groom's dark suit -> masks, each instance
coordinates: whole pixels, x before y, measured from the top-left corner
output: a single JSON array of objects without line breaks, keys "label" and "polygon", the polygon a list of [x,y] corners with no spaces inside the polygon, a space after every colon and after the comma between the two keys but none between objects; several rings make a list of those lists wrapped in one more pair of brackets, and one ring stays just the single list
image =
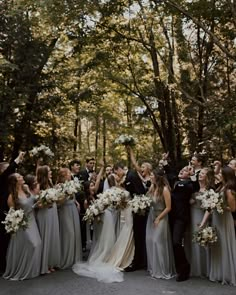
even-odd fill
[{"label": "groom's dark suit", "polygon": [[[133,270],[139,269],[146,268],[147,261],[146,254],[146,228],[147,216],[141,216],[137,214],[133,214],[133,227],[135,247],[135,252],[133,261],[131,267],[127,269],[129,271],[128,269]],[[147,193],[140,178],[137,172],[129,169],[126,175],[125,182],[124,182],[126,190],[130,192],[132,198],[135,194],[139,195]]]}]

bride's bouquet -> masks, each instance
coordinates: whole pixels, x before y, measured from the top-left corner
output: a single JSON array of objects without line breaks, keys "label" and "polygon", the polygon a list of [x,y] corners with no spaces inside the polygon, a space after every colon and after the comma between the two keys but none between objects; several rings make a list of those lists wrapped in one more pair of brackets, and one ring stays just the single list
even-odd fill
[{"label": "bride's bouquet", "polygon": [[121,210],[126,208],[128,204],[129,197],[130,195],[128,191],[117,187],[112,187],[112,188],[107,190],[104,194],[110,201],[110,207],[117,210]]},{"label": "bride's bouquet", "polygon": [[40,191],[39,195],[36,196],[36,201],[44,206],[50,206],[55,202],[57,202],[63,199],[64,197],[64,195],[61,189],[62,188],[51,188],[44,190]]},{"label": "bride's bouquet", "polygon": [[201,246],[206,247],[217,242],[218,238],[217,236],[217,232],[215,227],[214,227],[209,226],[202,229],[197,230],[199,231],[194,232],[193,237],[193,242],[197,243]]},{"label": "bride's bouquet", "polygon": [[224,210],[224,206],[223,199],[219,193],[217,193],[212,189],[209,190],[197,196],[196,199],[200,200],[201,202],[201,208],[203,208],[205,210],[211,211],[215,209],[216,209],[218,213],[223,214]]},{"label": "bride's bouquet", "polygon": [[44,158],[45,156],[49,157],[53,157],[54,155],[54,154],[50,149],[50,148],[44,145],[40,145],[39,147],[35,147],[31,150],[29,152],[30,156],[34,157],[37,156],[39,158]]},{"label": "bride's bouquet", "polygon": [[140,215],[146,215],[146,214],[149,209],[151,205],[151,198],[145,195],[134,195],[134,198],[129,201],[129,204],[133,213]]},{"label": "bride's bouquet", "polygon": [[132,146],[136,144],[136,141],[133,136],[125,134],[120,135],[115,141],[115,144],[129,145]]},{"label": "bride's bouquet", "polygon": [[65,196],[66,199],[73,199],[75,194],[80,191],[81,191],[82,187],[81,183],[76,177],[75,179],[70,181],[66,181],[65,183],[58,184],[57,187],[61,192],[61,194]]},{"label": "bride's bouquet", "polygon": [[5,228],[6,232],[12,234],[16,233],[19,229],[26,229],[28,225],[28,220],[27,216],[24,211],[25,210],[20,209],[16,210],[14,208],[10,208],[8,212],[4,221],[1,222],[4,224],[5,224]]}]

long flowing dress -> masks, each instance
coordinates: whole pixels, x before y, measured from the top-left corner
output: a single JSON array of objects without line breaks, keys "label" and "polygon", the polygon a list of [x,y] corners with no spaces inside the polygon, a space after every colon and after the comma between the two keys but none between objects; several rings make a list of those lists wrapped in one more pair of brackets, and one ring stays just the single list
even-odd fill
[{"label": "long flowing dress", "polygon": [[79,214],[75,204],[74,198],[70,200],[66,200],[60,207],[58,211],[60,234],[61,255],[60,268],[65,269],[72,266],[75,263],[82,260],[82,249],[81,234]]},{"label": "long flowing dress", "polygon": [[36,277],[40,275],[40,269],[42,244],[35,218],[34,211],[32,207],[35,201],[35,197],[31,196],[28,198],[19,198],[19,208],[23,209],[25,213],[28,217],[28,225],[26,229],[19,229],[15,234],[11,235],[11,237],[7,253],[7,264],[5,272],[3,276],[5,279],[16,280],[21,280],[28,279]]},{"label": "long flowing dress", "polygon": [[153,201],[150,210],[148,217],[146,231],[146,240],[147,256],[147,260],[148,270],[151,276],[155,278],[168,279],[172,278],[175,274],[175,267],[173,251],[168,219],[168,214],[163,217],[157,227],[154,226],[154,221],[161,213],[165,208],[165,201],[159,198],[155,201]]},{"label": "long flowing dress", "polygon": [[201,246],[197,243],[191,242],[194,231],[195,232],[199,229],[198,225],[202,220],[205,212],[201,207],[201,201],[195,198],[202,192],[198,192],[198,193],[193,194],[192,198],[195,202],[191,206],[191,213],[190,234],[190,261],[189,259],[191,266],[191,276],[202,277],[208,277],[209,275],[209,249]]},{"label": "long flowing dress", "polygon": [[107,263],[105,263],[105,259],[109,254],[115,242],[115,230],[116,216],[110,209],[106,209],[104,213],[101,217],[99,221],[95,221],[93,225],[94,230],[93,233],[93,242],[88,260],[88,261],[84,263],[80,262],[80,261],[73,265],[72,269],[76,274],[87,277],[95,278],[99,281],[107,283],[118,282],[123,282],[123,274],[115,267]]},{"label": "long flowing dress", "polygon": [[132,214],[131,209],[132,208],[128,207],[123,210],[121,210],[120,215],[120,228],[118,236],[116,242],[111,250],[110,254],[105,261],[109,264],[119,268],[119,269],[123,269],[127,267],[131,264],[133,260],[135,247],[134,248],[133,227],[133,218]]},{"label": "long flowing dress", "polygon": [[60,267],[60,244],[59,225],[57,207],[56,203],[53,203],[52,207],[48,208],[42,208],[38,210],[37,215],[37,221],[40,234],[42,241],[42,248],[41,269],[41,274],[44,274],[48,272],[49,268],[54,267]]},{"label": "long flowing dress", "polygon": [[[212,215],[212,226],[215,226],[217,230],[218,240],[211,248],[210,261],[210,268],[209,279],[212,281],[217,281],[223,284],[228,284],[236,286],[236,242],[234,230],[234,224],[232,215],[230,211],[224,210],[224,214],[219,214],[215,209]],[[225,204],[227,205],[225,193],[221,192],[221,196],[222,196]]]}]

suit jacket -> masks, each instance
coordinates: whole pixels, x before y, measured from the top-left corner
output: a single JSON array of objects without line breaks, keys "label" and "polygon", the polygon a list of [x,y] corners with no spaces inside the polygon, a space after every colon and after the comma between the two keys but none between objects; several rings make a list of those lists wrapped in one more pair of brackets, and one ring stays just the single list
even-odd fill
[{"label": "suit jacket", "polygon": [[85,182],[89,180],[89,174],[87,170],[86,169],[82,169],[79,173],[78,176],[79,180],[83,181],[84,182]]},{"label": "suit jacket", "polygon": [[173,190],[171,194],[171,204],[172,208],[170,212],[170,217],[173,219],[177,219],[188,222],[190,218],[190,199],[192,195],[194,192],[194,187],[192,181],[187,179],[188,180],[179,180],[175,185]]},{"label": "suit jacket", "polygon": [[144,194],[146,193],[146,189],[145,189],[141,179],[140,178],[137,172],[132,170],[128,170],[128,172],[127,172],[124,184],[125,185],[125,189],[130,192],[132,198],[134,194],[141,195],[139,194]]}]

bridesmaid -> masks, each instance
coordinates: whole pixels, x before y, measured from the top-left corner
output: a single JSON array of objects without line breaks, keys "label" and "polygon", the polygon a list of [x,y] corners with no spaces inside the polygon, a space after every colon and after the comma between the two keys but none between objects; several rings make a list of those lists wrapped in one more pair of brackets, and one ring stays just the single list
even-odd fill
[{"label": "bridesmaid", "polygon": [[28,225],[25,230],[19,229],[15,234],[11,236],[10,242],[7,253],[7,266],[5,272],[3,276],[5,279],[16,280],[21,280],[28,279],[36,277],[40,275],[41,251],[41,240],[32,207],[34,206],[35,198],[26,191],[24,187],[24,179],[20,174],[16,173],[9,176],[9,194],[8,203],[9,207],[13,207],[15,209],[23,209],[28,217]]},{"label": "bridesmaid", "polygon": [[171,237],[168,220],[168,213],[171,209],[171,198],[169,186],[167,182],[164,177],[164,172],[160,170],[154,170],[151,174],[151,178],[152,184],[150,188],[148,193],[152,199],[152,203],[148,217],[146,232],[146,242],[147,252],[148,270],[153,278],[157,278],[168,279],[172,278],[175,274],[174,258],[173,253]]},{"label": "bridesmaid", "polygon": [[[39,205],[39,209],[37,213],[37,219],[39,230],[42,240],[42,253],[41,270],[41,274],[51,273],[55,271],[55,267],[60,267],[60,246],[59,225],[57,207],[56,203],[54,203],[50,206],[44,207],[41,205]],[[39,184],[41,190],[45,190],[52,187],[52,175],[51,171],[49,167],[45,165],[46,166],[39,166],[37,169],[37,180]]]},{"label": "bridesmaid", "polygon": [[[70,199],[64,199],[61,204],[58,212],[60,232],[61,257],[60,268],[65,269],[71,267],[75,263],[82,260],[82,253],[81,234],[79,214],[76,205],[74,196]],[[67,168],[62,168],[59,170],[57,183],[64,183],[71,180],[71,171]]]},{"label": "bridesmaid", "polygon": [[[223,167],[222,170],[222,186],[219,190],[220,195],[223,197],[224,205],[225,206],[223,214],[219,214],[216,210],[213,211],[212,216],[212,226],[215,226],[217,230],[218,240],[216,244],[212,246],[211,250],[210,259],[210,267],[209,278],[211,281],[220,282],[223,284],[228,284],[236,286],[236,241],[234,233],[234,223],[233,218],[231,212],[234,212],[236,209],[236,201],[235,197],[236,191],[236,183],[234,171],[231,167]],[[203,220],[200,225],[202,227],[205,223],[210,214],[209,212],[206,212]]]},{"label": "bridesmaid", "polygon": [[208,190],[213,187],[214,179],[214,172],[209,168],[203,168],[200,172],[198,178],[199,186],[200,188],[198,192],[193,194],[190,202],[191,206],[191,210],[190,237],[189,236],[190,244],[189,242],[190,253],[191,275],[198,277],[208,277],[209,273],[209,252],[207,248],[202,247],[196,243],[191,242],[194,231],[195,233],[199,229],[199,225],[204,215],[204,211],[201,207],[201,201],[195,198],[204,193]]}]

